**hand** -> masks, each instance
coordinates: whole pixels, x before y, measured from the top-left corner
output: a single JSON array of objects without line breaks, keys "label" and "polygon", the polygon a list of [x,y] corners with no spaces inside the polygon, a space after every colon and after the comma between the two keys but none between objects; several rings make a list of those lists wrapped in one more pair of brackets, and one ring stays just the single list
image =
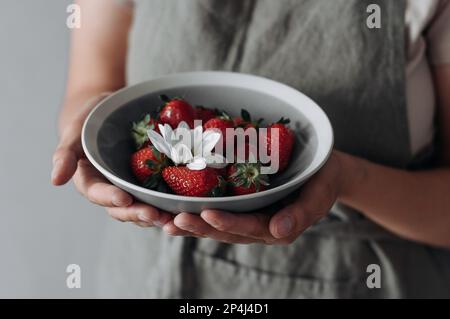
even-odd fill
[{"label": "hand", "polygon": [[[156,208],[140,203],[134,201],[132,196],[119,188],[109,183],[90,163],[85,157],[81,145],[81,133],[83,120],[88,115],[88,110],[85,110],[77,119],[63,129],[59,144],[53,156],[53,168],[51,180],[54,185],[62,185],[66,183],[73,177],[75,185],[80,193],[93,203],[105,207],[111,217],[123,222],[132,222],[140,226],[145,227],[157,226],[161,227],[169,221],[173,219],[173,215],[165,212],[160,212]],[[92,101],[91,105],[98,103],[102,97],[100,97],[96,100]]]},{"label": "hand", "polygon": [[344,172],[343,167],[349,167],[343,164],[343,160],[348,160],[348,156],[335,151],[323,168],[306,183],[296,197],[294,201],[286,206],[281,210],[272,215],[264,212],[259,212],[248,214],[234,214],[212,210],[203,211],[200,216],[191,214],[183,213],[176,216],[173,221],[168,222],[163,229],[171,235],[180,236],[208,237],[221,242],[243,244],[255,243],[272,244],[291,244],[309,227],[316,223],[326,215],[343,190],[347,188],[351,182],[348,177],[352,174],[348,172]]}]

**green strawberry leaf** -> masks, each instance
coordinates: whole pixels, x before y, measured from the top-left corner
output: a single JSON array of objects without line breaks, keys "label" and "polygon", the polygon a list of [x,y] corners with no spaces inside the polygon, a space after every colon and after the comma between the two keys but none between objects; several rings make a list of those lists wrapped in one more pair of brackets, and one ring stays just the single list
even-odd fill
[{"label": "green strawberry leaf", "polygon": [[156,189],[155,190],[159,192],[166,193],[173,193],[169,186],[165,183],[165,181],[161,179]]},{"label": "green strawberry leaf", "polygon": [[208,195],[209,195],[212,197],[223,197],[226,192],[226,188],[228,183],[224,180],[222,176],[218,176],[218,185],[212,189]]},{"label": "green strawberry leaf", "polygon": [[290,119],[286,119],[283,117],[278,121],[275,123],[280,124],[288,124],[290,123]]},{"label": "green strawberry leaf", "polygon": [[166,95],[163,94],[158,97],[164,102],[167,103],[171,101],[171,99]]},{"label": "green strawberry leaf", "polygon": [[221,115],[219,117],[224,120],[231,121],[232,121],[232,119],[230,115],[225,111],[221,111]]},{"label": "green strawberry leaf", "polygon": [[147,178],[144,182],[143,185],[145,188],[152,189],[156,189],[158,186],[161,180],[161,175],[159,174],[153,174]]},{"label": "green strawberry leaf", "polygon": [[152,170],[154,170],[157,164],[154,161],[150,160],[146,160],[145,164]]},{"label": "green strawberry leaf", "polygon": [[249,112],[247,110],[243,109],[241,111],[241,118],[246,122],[251,123],[251,116]]},{"label": "green strawberry leaf", "polygon": [[153,146],[151,146],[152,151],[154,155],[158,161],[159,162],[163,161],[162,160],[162,157],[160,152]]}]

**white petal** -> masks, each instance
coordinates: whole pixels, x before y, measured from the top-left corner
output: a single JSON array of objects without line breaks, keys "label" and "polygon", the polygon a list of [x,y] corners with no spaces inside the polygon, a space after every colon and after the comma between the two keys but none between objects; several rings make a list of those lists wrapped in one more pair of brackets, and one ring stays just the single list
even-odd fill
[{"label": "white petal", "polygon": [[162,124],[158,124],[158,127],[160,132],[164,139],[165,134],[164,136],[165,132],[165,126]]},{"label": "white petal", "polygon": [[188,147],[189,149],[189,151],[192,147],[192,137],[191,130],[187,128],[177,128],[174,133],[174,138],[177,144],[181,143]]},{"label": "white petal", "polygon": [[189,126],[185,121],[181,121],[178,126],[177,129],[186,129],[190,130],[190,127]]},{"label": "white petal", "polygon": [[148,129],[147,134],[154,147],[160,152],[170,157],[171,153],[171,146],[167,144],[167,143],[160,134],[153,130],[149,130]]},{"label": "white petal", "polygon": [[187,167],[191,170],[202,170],[206,168],[207,166],[205,159],[201,157],[195,157],[192,162],[188,164],[187,163]]},{"label": "white petal", "polygon": [[167,143],[167,144],[172,145],[176,144],[174,143],[173,142],[173,131],[170,125],[168,124],[164,124],[164,126],[159,125],[160,131],[162,136]]},{"label": "white petal", "polygon": [[203,133],[202,143],[203,151],[203,155],[209,155],[219,141],[222,135],[221,133],[213,130],[208,130]]},{"label": "white petal", "polygon": [[202,147],[203,131],[203,127],[201,126],[197,126],[193,131],[192,135],[193,139],[193,152],[194,156],[201,156],[202,154]]},{"label": "white petal", "polygon": [[226,158],[219,154],[211,154],[209,155],[204,157],[208,167],[216,168],[218,169],[223,168],[227,166],[226,159]]},{"label": "white petal", "polygon": [[177,151],[175,147],[172,147],[171,149],[171,153],[170,157],[172,161],[173,161],[175,165],[177,165],[181,164],[179,157],[178,151]]},{"label": "white petal", "polygon": [[185,145],[181,143],[180,143],[176,145],[175,144],[174,150],[175,148],[178,155],[178,157],[179,163],[186,164],[192,161],[193,157],[190,148],[189,148]]}]

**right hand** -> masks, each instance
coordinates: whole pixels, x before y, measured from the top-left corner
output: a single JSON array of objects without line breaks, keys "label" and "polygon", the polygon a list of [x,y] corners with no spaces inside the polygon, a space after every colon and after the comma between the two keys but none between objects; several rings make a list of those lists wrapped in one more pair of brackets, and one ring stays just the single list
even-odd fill
[{"label": "right hand", "polygon": [[[73,177],[74,182],[78,191],[90,201],[95,204],[105,207],[110,216],[117,220],[124,222],[132,222],[142,227],[150,227],[155,226],[162,227],[167,223],[173,219],[173,215],[169,213],[160,211],[154,207],[135,201],[131,195],[108,182],[85,157],[81,144],[81,132],[83,122],[88,112],[87,111],[62,129],[59,144],[53,156],[53,169],[51,177],[52,183],[57,186],[64,185]],[[90,105],[100,101],[100,97]]]}]

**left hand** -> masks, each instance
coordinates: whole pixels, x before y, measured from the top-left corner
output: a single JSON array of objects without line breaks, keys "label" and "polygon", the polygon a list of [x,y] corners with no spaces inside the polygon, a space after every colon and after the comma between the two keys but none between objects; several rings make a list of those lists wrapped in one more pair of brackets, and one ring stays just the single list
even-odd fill
[{"label": "left hand", "polygon": [[275,244],[287,245],[292,243],[307,229],[325,216],[336,201],[341,192],[347,185],[352,172],[344,172],[343,157],[348,158],[335,150],[328,161],[320,171],[316,174],[304,185],[294,201],[274,214],[260,212],[245,214],[235,214],[213,210],[204,210],[200,216],[182,212],[162,228],[169,234],[175,236],[192,236],[204,238],[210,238],[222,242],[240,244],[261,243],[270,245]]}]

